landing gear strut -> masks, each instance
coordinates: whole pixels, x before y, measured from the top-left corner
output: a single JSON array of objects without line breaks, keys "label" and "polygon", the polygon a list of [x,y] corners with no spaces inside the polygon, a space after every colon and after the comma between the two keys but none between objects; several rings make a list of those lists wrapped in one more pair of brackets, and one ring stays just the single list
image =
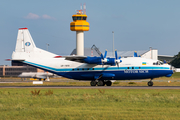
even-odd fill
[{"label": "landing gear strut", "polygon": [[149,86],[153,86],[153,84],[152,79],[146,84]]}]

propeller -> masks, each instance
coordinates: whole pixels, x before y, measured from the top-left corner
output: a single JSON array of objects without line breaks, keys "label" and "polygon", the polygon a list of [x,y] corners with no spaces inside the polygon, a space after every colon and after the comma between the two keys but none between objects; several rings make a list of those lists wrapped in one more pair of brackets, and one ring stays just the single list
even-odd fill
[{"label": "propeller", "polygon": [[115,50],[115,62],[119,69],[119,63],[123,62],[121,61],[123,60],[119,60],[121,59],[120,55],[118,59],[117,50]]},{"label": "propeller", "polygon": [[108,59],[106,59],[107,54],[107,50],[105,50],[105,52],[104,57],[102,53],[101,54],[101,59],[103,65],[105,63],[108,62]]},{"label": "propeller", "polygon": [[167,64],[166,60],[163,60],[163,63],[166,64]]},{"label": "propeller", "polygon": [[136,50],[134,53],[134,57],[138,57],[137,52]]},{"label": "propeller", "polygon": [[138,56],[137,51],[134,51],[134,57],[141,57],[140,55]]}]

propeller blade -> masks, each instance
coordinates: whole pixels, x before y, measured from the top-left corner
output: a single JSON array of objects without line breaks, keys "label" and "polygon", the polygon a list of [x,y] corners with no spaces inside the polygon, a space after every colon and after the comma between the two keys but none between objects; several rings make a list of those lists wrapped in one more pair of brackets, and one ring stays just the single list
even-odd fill
[{"label": "propeller blade", "polygon": [[103,54],[101,52],[101,59],[105,60],[104,59]]},{"label": "propeller blade", "polygon": [[166,60],[163,60],[164,64],[168,63],[166,61]]},{"label": "propeller blade", "polygon": [[115,59],[117,60],[118,59],[117,50],[115,50]]},{"label": "propeller blade", "polygon": [[136,50],[134,53],[134,57],[138,57]]},{"label": "propeller blade", "polygon": [[118,67],[119,70],[119,63],[117,61],[116,64]]},{"label": "propeller blade", "polygon": [[104,58],[106,58],[107,54],[107,48],[105,51]]}]

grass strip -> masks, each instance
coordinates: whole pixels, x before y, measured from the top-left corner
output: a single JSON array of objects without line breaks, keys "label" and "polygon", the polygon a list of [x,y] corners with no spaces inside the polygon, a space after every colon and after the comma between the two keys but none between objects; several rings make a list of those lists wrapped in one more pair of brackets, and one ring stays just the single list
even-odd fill
[{"label": "grass strip", "polygon": [[[156,119],[180,119],[180,90],[160,90],[162,89],[154,90],[148,90],[134,89],[130,90],[122,89],[69,89],[36,89],[36,92],[40,90],[39,94],[34,95],[32,92],[33,90],[35,93],[35,89],[10,89],[2,88],[0,91],[0,119],[62,119],[66,120],[77,119],[98,120],[123,119]],[[51,94],[47,94],[49,90]]]}]

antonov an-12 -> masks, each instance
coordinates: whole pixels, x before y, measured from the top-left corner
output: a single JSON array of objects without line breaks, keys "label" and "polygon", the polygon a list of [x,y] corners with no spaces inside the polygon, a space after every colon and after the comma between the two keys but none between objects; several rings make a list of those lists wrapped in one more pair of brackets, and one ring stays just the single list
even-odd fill
[{"label": "antonov an-12", "polygon": [[90,84],[92,86],[105,86],[103,85],[111,86],[112,84],[111,80],[124,80],[147,79],[151,79],[148,83],[148,87],[153,85],[152,79],[154,78],[160,77],[164,76],[169,77],[173,74],[173,68],[169,65],[162,62],[158,60],[147,59],[139,57],[134,57],[122,58],[117,56],[117,51],[115,51],[115,58],[106,58],[107,52],[105,50],[105,54],[100,57],[78,56],[59,56],[50,52],[37,48],[27,28],[20,28],[18,32],[16,46],[15,50],[12,55],[12,61],[16,61],[24,63],[44,70],[64,77],[76,80],[91,81]]}]

